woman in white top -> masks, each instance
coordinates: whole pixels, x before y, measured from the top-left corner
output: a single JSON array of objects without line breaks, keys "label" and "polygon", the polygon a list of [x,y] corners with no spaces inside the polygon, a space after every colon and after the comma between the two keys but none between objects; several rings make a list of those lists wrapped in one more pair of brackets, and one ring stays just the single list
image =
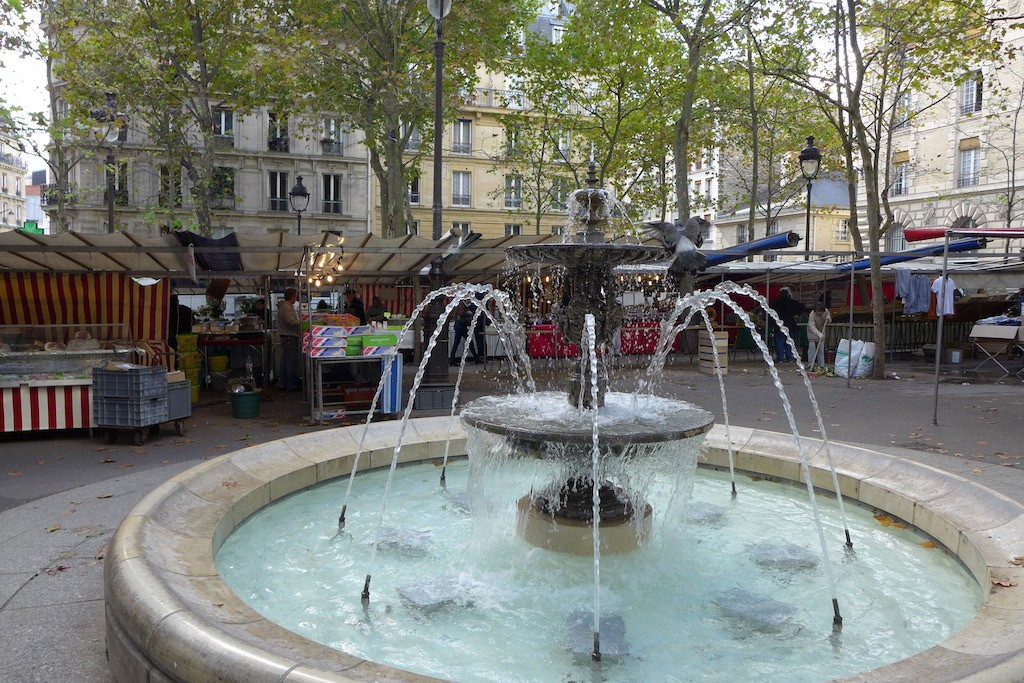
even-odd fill
[{"label": "woman in white top", "polygon": [[809,316],[807,326],[808,348],[808,369],[812,370],[816,367],[824,367],[826,345],[824,338],[826,325],[832,321],[831,317],[823,302],[817,302]]}]

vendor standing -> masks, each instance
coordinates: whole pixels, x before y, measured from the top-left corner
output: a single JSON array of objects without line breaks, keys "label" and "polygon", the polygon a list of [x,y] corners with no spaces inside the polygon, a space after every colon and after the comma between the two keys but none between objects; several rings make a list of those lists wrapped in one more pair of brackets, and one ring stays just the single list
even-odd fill
[{"label": "vendor standing", "polygon": [[387,306],[383,303],[379,297],[375,295],[372,297],[370,306],[366,311],[366,315],[369,321],[374,322],[384,322],[387,318]]},{"label": "vendor standing", "polygon": [[301,388],[299,378],[301,325],[299,317],[294,305],[299,295],[295,288],[290,287],[284,290],[283,298],[277,305],[277,328],[282,350],[278,388],[287,391],[296,391]]},{"label": "vendor standing", "polygon": [[348,288],[344,292],[345,303],[343,313],[352,315],[358,318],[360,325],[366,325],[367,321],[367,316],[363,301],[359,298],[354,289]]},{"label": "vendor standing", "polygon": [[831,315],[823,301],[819,301],[815,305],[808,318],[807,328],[808,346],[808,367],[811,371],[816,367],[822,367],[826,366],[825,357],[826,352],[825,331],[826,325],[832,321]]}]

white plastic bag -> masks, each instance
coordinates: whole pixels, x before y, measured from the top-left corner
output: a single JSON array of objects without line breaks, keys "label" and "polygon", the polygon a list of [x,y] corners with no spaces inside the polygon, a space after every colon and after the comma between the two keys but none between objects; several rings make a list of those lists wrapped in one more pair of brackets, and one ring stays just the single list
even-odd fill
[{"label": "white plastic bag", "polygon": [[875,353],[875,344],[872,342],[864,342],[861,354],[857,363],[854,369],[854,378],[867,378],[871,376],[873,372],[874,359]]},{"label": "white plastic bag", "polygon": [[838,345],[836,353],[835,372],[838,376],[845,377],[852,377],[855,371],[862,352],[864,343],[858,340],[853,340],[851,348],[851,341],[847,339],[841,339]]}]

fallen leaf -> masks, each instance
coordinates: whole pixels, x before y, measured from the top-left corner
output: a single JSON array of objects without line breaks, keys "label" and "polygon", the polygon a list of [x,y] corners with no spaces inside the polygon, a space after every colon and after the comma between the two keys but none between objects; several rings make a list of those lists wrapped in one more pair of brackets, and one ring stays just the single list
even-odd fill
[{"label": "fallen leaf", "polygon": [[223,607],[224,603],[212,603],[213,606],[218,607]]},{"label": "fallen leaf", "polygon": [[14,477],[18,477],[22,475],[22,472],[18,471],[11,471],[7,473],[7,476]]},{"label": "fallen leaf", "polygon": [[101,464],[112,463],[116,462],[116,459],[110,458],[104,458],[99,461]]},{"label": "fallen leaf", "polygon": [[124,469],[129,468],[134,466],[134,463],[123,463],[119,465],[119,468]]},{"label": "fallen leaf", "polygon": [[991,581],[992,585],[1004,587],[1012,587],[1017,586],[1017,583],[1008,579],[999,579],[993,578]]},{"label": "fallen leaf", "polygon": [[97,496],[98,499],[105,499],[112,498],[112,494],[105,494]]},{"label": "fallen leaf", "polygon": [[977,467],[973,469],[972,472],[977,473],[979,473],[984,472],[984,468],[978,467]]},{"label": "fallen leaf", "polygon": [[96,560],[104,559],[108,548],[108,544],[105,544],[99,548],[95,556]]},{"label": "fallen leaf", "polygon": [[1014,565],[1020,566],[1024,566],[1024,556],[1015,556],[1010,559],[1010,563]]},{"label": "fallen leaf", "polygon": [[47,532],[51,533],[61,529],[62,528],[60,524],[54,524],[47,528]]},{"label": "fallen leaf", "polygon": [[211,447],[212,450],[218,450],[218,451],[226,449],[226,445],[216,445]]},{"label": "fallen leaf", "polygon": [[92,449],[92,452],[103,452],[108,450],[110,449],[106,446],[102,446]]},{"label": "fallen leaf", "polygon": [[906,525],[904,525],[895,521],[891,518],[884,514],[879,513],[874,515],[874,517],[882,526],[891,527],[898,529],[907,529]]},{"label": "fallen leaf", "polygon": [[77,509],[71,508],[73,509],[66,510],[62,512],[62,516],[69,516],[75,513]]},{"label": "fallen leaf", "polygon": [[67,570],[70,567],[63,565],[56,565],[55,567],[51,567],[43,569],[43,572],[51,576],[53,576],[60,572]]},{"label": "fallen leaf", "polygon": [[41,461],[36,461],[37,466],[38,465],[42,465],[46,463],[46,461],[44,460],[39,460]]},{"label": "fallen leaf", "polygon": [[924,548],[932,549],[937,547],[933,541],[927,540],[922,542],[918,543],[918,545]]},{"label": "fallen leaf", "polygon": [[223,481],[221,486],[231,488],[239,487],[241,485],[236,481]]}]

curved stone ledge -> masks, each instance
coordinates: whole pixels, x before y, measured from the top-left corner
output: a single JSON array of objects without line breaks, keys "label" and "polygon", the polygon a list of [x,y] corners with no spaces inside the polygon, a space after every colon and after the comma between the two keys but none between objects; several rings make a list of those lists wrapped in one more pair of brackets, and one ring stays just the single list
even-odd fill
[{"label": "curved stone ledge", "polygon": [[[287,683],[382,681],[424,682],[437,680],[369,662],[315,643],[266,620],[235,595],[215,571],[214,555],[227,535],[250,514],[279,498],[322,481],[349,474],[361,438],[365,447],[358,470],[389,466],[401,428],[394,423],[373,423],[364,438],[362,425],[314,433],[242,449],[179,474],[149,494],[126,516],[111,542],[104,569],[108,653],[112,675],[118,683],[210,680]],[[1024,677],[1024,569],[1013,564],[1013,557],[1024,552],[1024,506],[958,476],[864,448],[831,443],[828,448],[843,495],[910,522],[943,543],[963,561],[987,593],[986,603],[973,621],[946,641],[906,660],[841,680],[865,682],[938,680],[1001,681]],[[801,480],[801,465],[791,436],[731,426],[729,431],[737,471],[794,481]],[[402,463],[441,458],[450,432],[450,456],[465,456],[466,436],[460,425],[440,416],[409,421],[399,458]],[[801,444],[813,484],[822,490],[835,490],[823,442],[805,438]],[[710,430],[703,464],[728,468],[728,443],[724,426]],[[992,586],[993,578],[1014,583],[1009,587]]]}]

